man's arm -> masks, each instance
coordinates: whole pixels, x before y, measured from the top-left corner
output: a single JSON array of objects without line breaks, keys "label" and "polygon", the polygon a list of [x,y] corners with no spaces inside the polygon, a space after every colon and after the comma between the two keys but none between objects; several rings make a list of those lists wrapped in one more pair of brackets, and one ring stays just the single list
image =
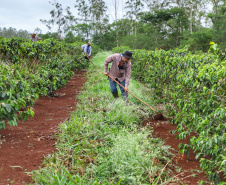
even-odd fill
[{"label": "man's arm", "polygon": [[114,54],[110,56],[105,59],[104,66],[104,75],[108,76],[109,75],[108,68],[108,64],[113,62],[114,58]]},{"label": "man's arm", "polygon": [[82,51],[84,51],[84,45],[82,45],[81,48]]},{"label": "man's arm", "polygon": [[105,59],[104,66],[104,74],[106,75],[108,72],[108,64],[112,62],[113,60],[112,54],[111,56],[110,56]]}]

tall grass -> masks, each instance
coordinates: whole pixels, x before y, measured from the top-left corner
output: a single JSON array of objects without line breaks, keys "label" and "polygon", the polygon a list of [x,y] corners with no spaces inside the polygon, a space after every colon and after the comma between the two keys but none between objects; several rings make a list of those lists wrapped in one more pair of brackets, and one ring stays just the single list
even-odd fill
[{"label": "tall grass", "polygon": [[[152,138],[152,130],[148,127],[142,128],[140,122],[149,116],[150,110],[139,102],[134,98],[129,96],[130,104],[127,105],[122,98],[114,99],[111,93],[108,78],[103,75],[104,71],[104,61],[107,56],[111,54],[110,52],[102,52],[97,54],[92,61],[95,65],[90,64],[87,74],[87,82],[85,83],[81,93],[77,97],[79,101],[75,109],[71,114],[70,120],[61,124],[59,131],[56,136],[57,140],[56,146],[57,152],[46,157],[42,168],[32,172],[33,178],[35,184],[121,184],[155,184],[154,181],[161,179],[161,182],[168,181],[162,179],[169,179],[172,174],[170,171],[162,170],[166,164],[170,161],[171,155],[169,151],[169,147],[164,145],[164,142],[159,139]],[[154,105],[154,100],[144,92],[146,92],[143,85],[132,79],[128,88],[137,96],[149,103]]]}]

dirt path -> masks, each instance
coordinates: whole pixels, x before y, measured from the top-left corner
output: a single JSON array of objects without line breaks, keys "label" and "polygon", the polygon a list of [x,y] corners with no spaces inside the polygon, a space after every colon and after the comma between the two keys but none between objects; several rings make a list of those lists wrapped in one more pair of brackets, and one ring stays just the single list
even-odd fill
[{"label": "dirt path", "polygon": [[14,184],[15,185],[26,184],[31,182],[31,177],[26,173],[33,170],[38,169],[43,161],[44,157],[56,150],[54,146],[55,142],[52,137],[58,128],[58,124],[62,122],[67,119],[71,111],[75,108],[76,104],[76,100],[75,96],[78,94],[86,79],[84,75],[85,71],[78,71],[68,82],[65,86],[56,91],[57,96],[53,97],[41,97],[36,102],[34,106],[35,116],[31,119],[24,122],[20,121],[16,127],[7,126],[6,129],[0,130],[0,134],[1,138],[0,143],[0,185]]},{"label": "dirt path", "polygon": [[[65,86],[56,91],[59,96],[51,97],[41,97],[34,105],[35,117],[24,122],[20,120],[19,126],[15,127],[7,126],[7,128],[0,131],[1,140],[0,141],[0,185],[14,184],[16,185],[31,183],[31,177],[26,173],[41,167],[45,155],[46,156],[55,151],[55,146],[54,148],[55,141],[52,137],[58,128],[58,124],[62,122],[69,117],[70,113],[76,106],[76,94],[78,94],[86,80],[84,75],[85,71],[78,71],[68,82]],[[166,141],[166,144],[171,146],[176,149],[173,151],[178,158],[175,158],[174,163],[182,168],[183,173],[179,176],[183,182],[183,183],[193,185],[198,184],[199,180],[207,180],[206,174],[198,172],[199,168],[199,162],[195,159],[195,155],[192,151],[190,156],[185,156],[183,160],[178,155],[178,147],[179,142],[188,142],[187,140],[179,141],[168,131],[175,129],[177,127],[169,124],[169,121],[165,120],[160,121],[148,120],[143,123],[144,126],[149,122],[154,129],[153,135]]]},{"label": "dirt path", "polygon": [[165,144],[170,146],[174,149],[170,151],[175,155],[171,165],[175,166],[179,166],[182,169],[181,172],[175,172],[183,184],[193,185],[197,185],[201,180],[209,182],[207,177],[204,172],[201,172],[200,164],[198,160],[196,158],[195,160],[195,155],[193,151],[191,149],[189,156],[185,155],[184,156],[179,153],[179,151],[178,147],[179,143],[184,143],[189,144],[189,139],[185,139],[181,140],[176,139],[175,135],[172,135],[170,131],[172,130],[176,130],[176,125],[174,125],[170,124],[169,120],[165,119],[156,121],[151,118],[143,122],[143,126],[147,126],[147,124],[151,126],[153,129],[153,137],[160,138],[165,141]]}]

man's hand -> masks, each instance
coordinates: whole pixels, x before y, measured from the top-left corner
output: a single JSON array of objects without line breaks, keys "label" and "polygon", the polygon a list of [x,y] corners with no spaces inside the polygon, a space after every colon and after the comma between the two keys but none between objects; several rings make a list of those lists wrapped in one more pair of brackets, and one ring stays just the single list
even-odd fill
[{"label": "man's hand", "polygon": [[128,87],[123,88],[125,89],[125,92],[128,92]]},{"label": "man's hand", "polygon": [[109,72],[104,72],[104,75],[108,76],[109,74]]}]

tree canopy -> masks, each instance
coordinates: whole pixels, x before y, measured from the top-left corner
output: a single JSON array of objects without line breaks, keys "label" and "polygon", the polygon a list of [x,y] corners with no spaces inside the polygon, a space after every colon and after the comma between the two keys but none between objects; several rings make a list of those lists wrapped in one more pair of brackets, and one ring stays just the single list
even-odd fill
[{"label": "tree canopy", "polygon": [[[200,50],[207,51],[210,46],[209,44],[211,41],[217,43],[221,49],[225,49],[226,31],[226,0],[216,0],[160,0],[156,1],[140,0],[129,0],[123,1],[123,18],[119,19],[118,12],[118,4],[117,0],[112,0],[112,5],[115,9],[107,7],[104,0],[76,0],[74,6],[77,11],[72,13],[69,6],[64,10],[62,4],[56,1],[50,2],[54,9],[50,12],[51,20],[40,20],[50,31],[46,34],[41,34],[41,30],[37,29],[43,39],[53,37],[66,42],[73,42],[77,40],[86,42],[89,41],[99,45],[102,49],[109,50],[117,46],[127,46],[133,49],[150,49],[161,48],[167,50],[188,45],[191,51]],[[20,30],[18,31],[12,28],[0,28],[0,36],[7,37],[12,36],[28,38],[28,32]],[[112,15],[113,9],[115,14],[111,23],[110,21],[110,10]],[[57,26],[57,32],[51,32],[52,26]]]}]

